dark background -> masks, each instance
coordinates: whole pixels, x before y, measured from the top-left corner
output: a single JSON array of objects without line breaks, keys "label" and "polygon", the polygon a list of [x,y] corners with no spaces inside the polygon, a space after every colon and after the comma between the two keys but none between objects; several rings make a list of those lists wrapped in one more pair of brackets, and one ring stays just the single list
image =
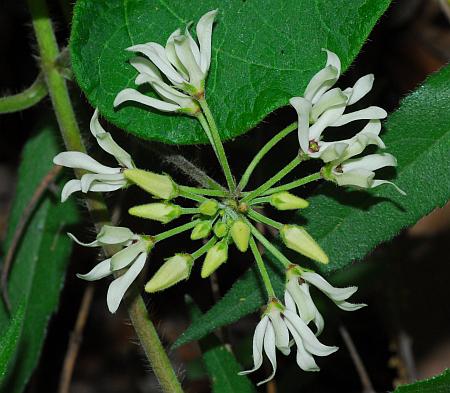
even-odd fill
[{"label": "dark background", "polygon": [[[450,270],[450,206],[437,210],[387,244],[378,247],[367,259],[332,277],[340,285],[356,284],[361,286],[356,298],[369,304],[366,309],[353,313],[338,312],[325,301],[319,305],[324,312],[328,328],[322,341],[341,347],[340,352],[318,362],[322,369],[320,373],[304,373],[296,366],[294,357],[278,357],[279,365],[276,382],[261,387],[259,391],[291,393],[362,392],[360,380],[340,332],[343,327],[351,336],[376,391],[384,393],[397,385],[437,374],[450,365],[450,315],[448,281]],[[355,62],[338,83],[344,87],[370,71],[376,75],[375,87],[370,98],[372,103],[393,111],[401,99],[419,85],[426,77],[446,63],[450,57],[450,10],[444,6],[445,1],[421,0],[397,0],[379,22]],[[74,393],[159,392],[158,385],[136,342],[132,329],[123,310],[113,317],[107,311],[105,298],[108,281],[104,280],[95,284],[95,293],[74,373],[70,392]],[[68,272],[58,312],[51,321],[40,364],[29,385],[28,392],[57,392],[61,368],[86,284],[75,277],[75,272],[86,272],[98,256],[81,248],[76,248]],[[18,92],[31,84],[37,74],[35,45],[26,6],[20,1],[1,0],[0,5],[0,95]],[[232,253],[233,264],[225,264],[217,280],[218,290],[213,290],[209,281],[198,279],[195,273],[187,283],[145,300],[167,348],[189,324],[184,305],[184,294],[188,292],[204,310],[208,309],[214,302],[251,263],[248,258]],[[5,234],[21,150],[44,112],[52,109],[48,98],[35,107],[20,113],[0,116],[0,131],[4,137],[0,147],[0,233]],[[283,109],[269,117],[256,129],[227,145],[234,171],[241,172],[255,150],[270,137],[272,132],[295,120],[295,112],[290,109]],[[198,393],[210,391],[197,343],[169,352],[183,379],[187,391]],[[257,316],[250,316],[219,332],[232,347],[244,366],[249,366],[251,359],[251,340]],[[211,165],[213,158],[206,149],[194,146],[179,150],[214,176],[220,171]],[[71,8],[61,9],[56,2],[51,9],[61,47],[66,44],[69,32],[66,14]],[[151,151],[140,141],[134,141],[135,154],[144,156],[148,167],[172,170],[152,152],[162,146],[153,145]],[[71,84],[82,126],[87,126],[90,109],[76,86]],[[143,196],[125,194],[119,202],[115,195],[107,200],[113,208]],[[295,136],[273,153],[283,159],[289,146],[295,146]],[[83,239],[92,235],[85,224],[77,232]],[[169,257],[164,249],[156,250],[156,258]],[[253,377],[258,381],[267,370],[262,370]]]}]

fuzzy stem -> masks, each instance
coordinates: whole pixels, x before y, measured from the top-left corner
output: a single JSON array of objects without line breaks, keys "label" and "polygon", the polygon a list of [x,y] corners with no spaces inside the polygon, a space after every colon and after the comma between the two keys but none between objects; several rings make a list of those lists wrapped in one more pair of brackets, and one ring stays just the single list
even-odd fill
[{"label": "fuzzy stem", "polygon": [[283,226],[283,224],[267,217],[260,213],[252,209],[249,209],[247,213],[249,217],[256,221],[273,227],[278,230],[280,230]]},{"label": "fuzzy stem", "polygon": [[287,191],[292,189],[306,184],[321,179],[321,175],[319,171],[315,173],[305,177],[277,187],[271,188],[262,193],[262,195],[270,195],[276,193],[276,192]]},{"label": "fuzzy stem", "polygon": [[279,181],[288,174],[300,164],[302,160],[298,155],[292,161],[271,178],[264,183],[256,189],[252,191],[243,198],[241,202],[248,202],[259,196],[264,193],[273,185]]},{"label": "fuzzy stem", "polygon": [[[59,50],[45,0],[27,0],[37,41],[42,69],[62,136],[64,140],[67,150],[86,152],[75,116],[65,80],[59,72],[56,63],[59,56]],[[163,391],[169,393],[182,393],[182,389],[174,370],[157,334],[156,330],[150,319],[146,308],[141,296],[136,295],[128,306],[128,311],[139,340]],[[102,211],[107,212],[106,205],[101,197],[95,200],[87,199],[88,208],[90,212]],[[109,247],[104,250],[107,255],[111,255],[115,250]],[[106,220],[102,222],[95,222],[98,230]]]},{"label": "fuzzy stem", "polygon": [[204,196],[190,192],[184,189],[179,188],[179,196],[184,198],[188,199],[201,203],[207,200],[207,199],[209,199]]},{"label": "fuzzy stem", "polygon": [[186,215],[184,214],[188,214],[192,215],[195,214],[199,214],[200,212],[198,208],[188,208],[182,207],[182,213],[180,214]]},{"label": "fuzzy stem", "polygon": [[279,142],[285,137],[297,128],[297,121],[288,126],[278,133],[263,146],[255,156],[248,166],[241,179],[238,185],[238,189],[242,192],[247,185],[251,175],[258,164],[267,153]]},{"label": "fuzzy stem", "polygon": [[277,297],[276,296],[272,284],[270,280],[269,275],[263,261],[260,253],[253,237],[251,237],[249,243],[260,273],[266,290],[268,295],[269,299]]},{"label": "fuzzy stem", "polygon": [[227,183],[229,189],[231,193],[234,193],[236,186],[234,178],[232,175],[231,171],[224,149],[217,126],[214,119],[206,100],[203,98],[198,101],[206,117],[209,127],[210,132],[213,142],[213,146],[225,176]]},{"label": "fuzzy stem", "polygon": [[213,246],[214,246],[217,241],[217,237],[214,236],[206,243],[200,248],[198,250],[191,254],[191,257],[195,260],[202,256],[205,253]]},{"label": "fuzzy stem", "polygon": [[217,197],[227,197],[228,193],[225,191],[219,190],[215,190],[203,188],[199,188],[187,186],[179,186],[180,191],[200,195],[212,196]]},{"label": "fuzzy stem", "polygon": [[164,240],[170,237],[174,236],[190,229],[194,227],[201,221],[199,220],[195,220],[185,224],[160,233],[154,236],[153,237],[154,241],[157,242]]},{"label": "fuzzy stem", "polygon": [[44,98],[46,97],[48,93],[46,85],[44,79],[40,73],[31,86],[21,92],[20,93],[8,96],[0,97],[0,114],[11,113],[24,110],[33,106],[40,102]]},{"label": "fuzzy stem", "polygon": [[259,197],[254,199],[248,203],[249,206],[254,205],[266,203],[270,203],[271,201],[272,196],[270,194],[269,196]]}]

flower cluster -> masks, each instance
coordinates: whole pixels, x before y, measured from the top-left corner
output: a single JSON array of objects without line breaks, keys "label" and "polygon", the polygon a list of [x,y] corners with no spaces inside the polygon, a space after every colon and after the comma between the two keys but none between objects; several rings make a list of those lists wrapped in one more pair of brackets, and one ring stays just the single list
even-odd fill
[{"label": "flower cluster", "polygon": [[[261,367],[264,352],[273,366],[273,372],[263,383],[273,378],[276,371],[276,348],[287,356],[293,346],[297,345],[297,363],[304,371],[319,371],[314,356],[327,356],[336,351],[337,347],[324,345],[317,338],[324,328],[324,320],[310,294],[310,286],[319,289],[342,310],[353,311],[366,305],[346,301],[357,291],[357,287],[335,288],[317,273],[293,263],[261,230],[265,225],[275,232],[284,246],[318,263],[329,264],[329,256],[308,232],[299,225],[279,222],[267,216],[265,210],[296,211],[309,207],[308,201],[288,191],[307,183],[324,179],[334,182],[338,185],[371,188],[390,182],[374,179],[374,171],[383,167],[396,165],[395,157],[386,153],[357,157],[370,145],[386,148],[380,137],[381,121],[387,113],[377,106],[346,113],[347,108],[360,100],[371,90],[374,79],[372,74],[359,79],[353,87],[342,90],[334,86],[341,74],[341,64],[337,55],[327,50],[327,65],[312,77],[302,97],[294,97],[289,101],[298,113],[298,123],[283,130],[264,146],[251,162],[237,185],[232,175],[214,118],[206,102],[205,93],[206,79],[210,64],[212,27],[217,13],[215,9],[201,17],[196,28],[198,44],[190,34],[188,25],[183,33],[178,29],[168,39],[165,47],[153,42],[133,46],[127,50],[144,54],[129,61],[138,72],[135,84],[149,83],[161,99],[155,99],[128,87],[118,93],[114,105],[118,106],[125,101],[135,101],[163,111],[192,115],[199,121],[212,145],[227,181],[227,189],[205,175],[207,188],[200,188],[176,183],[170,176],[137,168],[131,158],[100,125],[96,109],[90,124],[91,132],[101,148],[116,159],[119,167],[108,167],[81,152],[65,152],[55,156],[54,163],[82,171],[80,180],[69,180],[62,192],[63,202],[74,192],[108,192],[136,185],[149,194],[154,201],[131,207],[127,212],[133,216],[158,222],[165,225],[188,216],[184,223],[153,235],[136,233],[125,227],[104,226],[92,243],[84,244],[71,235],[76,242],[87,247],[103,247],[109,252],[114,245],[112,255],[95,266],[89,273],[77,276],[86,280],[97,280],[113,274],[114,278],[108,289],[107,302],[109,310],[115,313],[127,290],[143,269],[150,252],[158,243],[189,230],[192,242],[202,242],[201,246],[193,251],[176,253],[165,261],[145,285],[145,290],[150,293],[166,289],[189,277],[194,266],[202,259],[201,277],[207,278],[227,261],[232,245],[241,253],[252,252],[268,296],[268,304],[256,328],[253,340],[253,369],[242,373],[249,373]],[[275,144],[298,128],[299,154],[273,177],[251,191],[244,191],[255,168]],[[284,304],[276,298],[258,243],[286,270]],[[352,138],[338,141],[325,141],[322,136],[327,128],[341,126],[357,120],[367,120],[365,127]],[[316,159],[324,163],[320,171],[289,183],[276,185],[306,159]]]}]

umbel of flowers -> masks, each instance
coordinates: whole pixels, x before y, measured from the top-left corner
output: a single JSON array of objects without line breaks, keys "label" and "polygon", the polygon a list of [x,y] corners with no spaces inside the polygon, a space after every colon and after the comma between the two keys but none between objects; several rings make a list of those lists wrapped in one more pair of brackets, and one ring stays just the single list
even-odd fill
[{"label": "umbel of flowers", "polygon": [[[252,254],[267,292],[267,304],[254,333],[253,344],[254,368],[243,373],[253,372],[260,367],[265,353],[274,370],[261,384],[273,378],[277,369],[276,350],[287,356],[296,345],[298,366],[305,371],[319,371],[314,356],[327,356],[336,351],[337,347],[325,345],[317,339],[326,324],[310,293],[311,286],[320,290],[343,311],[354,311],[365,305],[347,302],[356,291],[357,287],[335,288],[318,274],[289,260],[258,227],[268,226],[277,234],[286,247],[318,263],[325,264],[330,261],[326,253],[303,226],[279,222],[265,215],[265,207],[285,211],[308,208],[308,201],[289,192],[309,182],[324,180],[340,185],[366,189],[394,183],[374,178],[377,169],[387,166],[397,166],[395,157],[387,153],[362,155],[367,146],[374,145],[382,149],[386,147],[380,137],[381,122],[387,113],[381,108],[373,106],[352,112],[347,110],[371,90],[374,80],[373,74],[362,77],[353,86],[343,90],[334,86],[342,72],[339,57],[327,49],[327,64],[313,76],[302,96],[291,98],[290,103],[298,113],[298,121],[278,133],[255,156],[237,184],[230,168],[215,121],[206,101],[206,82],[211,59],[211,37],[217,10],[212,10],[201,17],[196,28],[196,41],[189,32],[189,26],[183,31],[179,29],[171,34],[164,47],[154,42],[135,45],[127,50],[144,55],[130,59],[130,65],[137,69],[136,85],[149,84],[161,99],[155,99],[128,87],[118,93],[114,104],[118,107],[125,101],[134,101],[161,111],[191,116],[200,122],[215,152],[226,179],[226,187],[208,178],[209,188],[200,188],[176,183],[169,175],[155,173],[137,167],[130,156],[99,123],[98,110],[94,112],[90,125],[91,132],[100,147],[117,161],[113,166],[106,166],[88,155],[77,152],[63,152],[54,157],[54,163],[84,171],[80,179],[71,180],[63,187],[62,202],[75,192],[109,192],[136,186],[148,193],[152,201],[128,209],[130,215],[167,224],[180,220],[185,222],[156,234],[138,234],[128,228],[105,225],[92,243],[82,243],[70,234],[75,241],[86,247],[100,247],[115,245],[119,251],[103,260],[87,273],[77,275],[82,279],[91,281],[113,276],[107,295],[107,307],[114,314],[123,298],[148,261],[151,250],[160,243],[181,233],[188,232],[193,243],[200,246],[189,251],[179,250],[166,260],[144,286],[148,293],[164,290],[188,278],[194,265],[201,264],[201,277],[207,278],[228,260],[229,248],[235,246],[239,252]],[[298,131],[299,153],[276,174],[253,190],[246,192],[246,187],[256,167],[273,146],[294,130]],[[284,299],[277,298],[259,248],[258,243],[286,269],[286,282]],[[364,120],[368,123],[354,136],[346,140],[325,141],[328,130],[357,120]],[[323,163],[321,170],[287,183],[282,182],[283,178],[297,168],[303,161],[312,159]]]}]

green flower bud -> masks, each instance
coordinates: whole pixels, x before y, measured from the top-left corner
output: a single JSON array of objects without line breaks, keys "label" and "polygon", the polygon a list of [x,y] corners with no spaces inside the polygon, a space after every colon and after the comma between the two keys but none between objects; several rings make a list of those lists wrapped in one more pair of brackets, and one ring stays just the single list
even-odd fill
[{"label": "green flower bud", "polygon": [[148,282],[145,287],[145,291],[151,293],[166,289],[189,277],[193,263],[193,258],[188,254],[176,254],[176,255],[168,259]]},{"label": "green flower bud", "polygon": [[317,243],[307,232],[304,228],[296,225],[284,225],[280,231],[281,237],[286,246],[291,249],[307,257],[319,262],[326,264],[329,262],[329,258],[322,249]]},{"label": "green flower bud", "polygon": [[124,172],[125,179],[126,178],[140,187],[151,194],[159,198],[167,200],[175,198],[179,195],[177,186],[169,176],[165,175],[155,174],[155,173],[139,169],[126,169]]},{"label": "green flower bud", "polygon": [[191,240],[198,240],[206,237],[210,234],[212,227],[212,222],[209,220],[202,220],[194,227],[192,231],[190,236]]},{"label": "green flower bud", "polygon": [[241,220],[237,220],[232,224],[230,233],[233,240],[237,248],[242,252],[246,252],[248,248],[249,244],[250,236],[250,228],[246,223]]},{"label": "green flower bud", "polygon": [[200,204],[199,209],[200,213],[204,215],[210,216],[214,216],[217,213],[219,206],[217,201],[213,199],[209,199]]},{"label": "green flower bud", "polygon": [[135,216],[143,218],[154,220],[161,222],[165,224],[179,217],[182,213],[182,209],[180,206],[168,203],[151,203],[147,204],[135,206],[129,209],[129,214]]},{"label": "green flower bud", "polygon": [[304,199],[296,196],[290,193],[285,191],[286,192],[279,192],[272,195],[270,199],[270,204],[274,207],[279,210],[294,210],[308,207],[310,203]]},{"label": "green flower bud", "polygon": [[220,238],[225,237],[228,232],[229,228],[228,227],[224,222],[220,221],[218,221],[214,226],[213,230],[215,235]]},{"label": "green flower bud", "polygon": [[201,277],[205,278],[209,276],[222,264],[227,261],[228,257],[228,245],[226,239],[223,239],[208,250],[205,260],[202,267],[201,273]]}]

